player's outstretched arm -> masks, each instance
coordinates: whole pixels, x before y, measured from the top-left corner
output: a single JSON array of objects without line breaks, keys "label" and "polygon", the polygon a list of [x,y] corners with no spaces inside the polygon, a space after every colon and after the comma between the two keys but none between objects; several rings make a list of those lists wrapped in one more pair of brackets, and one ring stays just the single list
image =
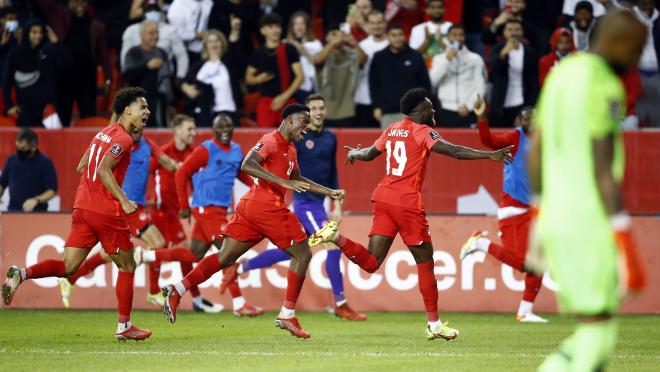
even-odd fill
[{"label": "player's outstretched arm", "polygon": [[173,159],[164,153],[159,156],[158,161],[158,162],[162,167],[171,172],[175,172],[179,167],[179,164]]},{"label": "player's outstretched arm", "polygon": [[117,165],[117,161],[112,156],[104,156],[98,168],[97,174],[105,186],[120,203],[125,213],[129,214],[135,212],[137,205],[132,200],[131,202],[118,184],[112,172],[113,168]]},{"label": "player's outstretched arm", "polygon": [[310,186],[307,182],[296,180],[286,180],[279,177],[268,171],[261,166],[261,164],[265,159],[255,151],[252,150],[248,152],[241,166],[241,171],[242,171],[258,179],[290,189],[291,189],[297,192],[307,192]]},{"label": "player's outstretched arm", "polygon": [[440,139],[431,148],[434,152],[457,159],[464,160],[472,160],[487,159],[495,161],[511,162],[513,158],[510,151],[514,146],[510,146],[494,151],[482,151],[463,146],[453,144],[444,140]]},{"label": "player's outstretched arm", "polygon": [[291,179],[301,181],[307,183],[309,186],[308,192],[310,192],[322,195],[328,196],[335,200],[343,200],[345,194],[345,190],[334,190],[316,183],[304,177],[300,174],[299,170],[294,170],[291,175]]},{"label": "player's outstretched arm", "polygon": [[366,161],[370,161],[374,159],[379,156],[382,152],[375,148],[375,144],[367,148],[362,148],[359,143],[355,149],[349,146],[344,146],[344,148],[348,150],[347,156],[343,164],[349,163],[354,164],[355,160]]}]

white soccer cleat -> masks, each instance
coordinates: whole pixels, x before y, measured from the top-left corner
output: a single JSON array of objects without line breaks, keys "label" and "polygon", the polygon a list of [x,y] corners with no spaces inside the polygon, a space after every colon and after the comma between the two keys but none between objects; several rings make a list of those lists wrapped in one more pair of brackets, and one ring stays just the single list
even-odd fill
[{"label": "white soccer cleat", "polygon": [[138,246],[133,249],[134,260],[136,264],[136,268],[142,264],[143,262],[143,252],[144,248]]},{"label": "white soccer cleat", "polygon": [[193,300],[192,305],[194,312],[215,313],[219,313],[224,310],[224,306],[221,304],[212,303],[212,302],[206,299],[202,298],[201,301],[197,301]]},{"label": "white soccer cleat", "polygon": [[533,313],[526,313],[528,314],[517,315],[516,318],[517,321],[523,323],[548,323],[548,320],[545,319]]},{"label": "white soccer cleat", "polygon": [[309,247],[313,247],[323,243],[333,243],[336,239],[338,235],[338,224],[334,221],[328,221],[321,229],[310,236],[308,240]]},{"label": "white soccer cleat", "polygon": [[480,250],[478,246],[478,239],[487,235],[489,233],[486,231],[475,231],[466,242],[461,249],[460,254],[460,259],[462,260],[469,255],[474,253]]},{"label": "white soccer cleat", "polygon": [[60,291],[62,299],[63,306],[68,309],[70,306],[70,299],[71,293],[74,287],[74,285],[70,283],[68,279],[66,278],[58,278],[58,284]]},{"label": "white soccer cleat", "polygon": [[22,282],[20,270],[17,266],[10,266],[7,273],[7,276],[1,290],[2,300],[5,305],[10,305],[12,301],[14,295],[17,289]]}]

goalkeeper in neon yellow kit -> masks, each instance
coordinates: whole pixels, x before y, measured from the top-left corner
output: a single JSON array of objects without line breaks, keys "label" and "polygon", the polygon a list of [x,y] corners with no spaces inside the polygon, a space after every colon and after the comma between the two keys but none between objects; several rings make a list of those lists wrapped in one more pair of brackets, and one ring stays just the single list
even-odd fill
[{"label": "goalkeeper in neon yellow kit", "polygon": [[[540,211],[537,222],[540,251],[552,276],[559,284],[558,301],[561,311],[577,315],[579,322],[577,329],[540,367],[540,371],[595,371],[603,367],[616,342],[617,324],[612,318],[620,305],[621,289],[632,292],[642,289],[646,281],[642,265],[630,233],[630,218],[622,209],[620,187],[624,166],[620,125],[625,109],[625,92],[618,75],[637,64],[646,39],[646,28],[628,10],[617,10],[603,17],[597,30],[590,53],[579,53],[565,59],[552,71],[545,84],[537,107],[529,160],[530,180],[535,191],[540,193]],[[622,260],[625,271],[617,272],[617,260]]]}]

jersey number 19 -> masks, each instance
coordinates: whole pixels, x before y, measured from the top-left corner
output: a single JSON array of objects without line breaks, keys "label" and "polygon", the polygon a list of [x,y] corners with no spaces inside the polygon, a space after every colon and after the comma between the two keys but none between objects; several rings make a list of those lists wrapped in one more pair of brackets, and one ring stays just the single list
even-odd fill
[{"label": "jersey number 19", "polygon": [[[386,174],[390,176],[390,172],[394,176],[402,176],[404,171],[407,160],[405,145],[404,141],[394,141],[394,148],[392,152],[392,141],[388,140],[386,143],[387,158],[386,159]],[[395,168],[391,167],[391,157],[393,154],[394,159],[399,166]]]}]

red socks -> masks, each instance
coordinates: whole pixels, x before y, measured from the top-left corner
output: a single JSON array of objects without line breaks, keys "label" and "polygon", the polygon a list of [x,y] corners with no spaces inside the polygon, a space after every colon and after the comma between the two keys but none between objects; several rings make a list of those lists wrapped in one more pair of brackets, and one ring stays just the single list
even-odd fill
[{"label": "red socks", "polygon": [[427,314],[428,321],[439,321],[438,310],[438,294],[437,283],[434,271],[434,260],[430,260],[425,262],[417,264],[418,276],[418,284],[424,303]]},{"label": "red socks", "polygon": [[171,262],[173,261],[193,263],[198,261],[197,257],[193,255],[189,248],[185,247],[172,247],[174,248],[161,249],[155,250],[156,262],[166,261]]},{"label": "red socks", "polygon": [[66,269],[63,260],[48,259],[26,268],[26,279],[33,279],[49,277],[64,277],[66,273]]},{"label": "red socks", "polygon": [[525,287],[522,300],[530,302],[534,302],[537,295],[541,287],[542,283],[542,277],[537,276],[527,273],[525,276]]},{"label": "red socks", "polygon": [[101,254],[97,253],[84,261],[76,273],[68,278],[68,280],[73,286],[79,278],[85,276],[94,271],[96,267],[104,264],[105,262]]},{"label": "red socks", "polygon": [[118,304],[118,320],[120,323],[129,321],[132,307],[134,278],[134,273],[119,271],[116,286],[116,293]]},{"label": "red socks", "polygon": [[198,264],[195,269],[190,272],[183,280],[182,282],[187,291],[189,289],[193,286],[196,286],[200,284],[209,279],[212,275],[221,270],[221,267],[217,253],[203,258]]},{"label": "red socks", "polygon": [[241,297],[242,295],[241,291],[237,282],[238,281],[233,281],[235,282],[230,283],[227,288],[228,288],[232,298]]},{"label": "red socks", "polygon": [[342,251],[347,258],[367,272],[372,273],[378,269],[380,265],[374,256],[363,246],[341,235],[340,234],[335,243]]},{"label": "red socks", "polygon": [[304,276],[300,276],[291,270],[288,270],[287,279],[287,286],[285,296],[285,300],[283,306],[288,309],[294,310],[300,293],[304,282],[305,278]]},{"label": "red socks", "polygon": [[[181,271],[184,278],[192,271],[193,267],[191,262],[180,262]],[[200,296],[201,294],[197,286],[193,284],[188,290],[193,298]]]},{"label": "red socks", "polygon": [[488,253],[498,259],[499,261],[508,265],[519,271],[523,271],[524,260],[517,256],[510,250],[498,245],[491,242],[488,248]]},{"label": "red socks", "polygon": [[[160,288],[158,284],[160,273],[160,262],[153,262],[147,264],[149,280],[149,293],[153,295],[160,292]],[[166,249],[161,249],[164,250]]]}]

